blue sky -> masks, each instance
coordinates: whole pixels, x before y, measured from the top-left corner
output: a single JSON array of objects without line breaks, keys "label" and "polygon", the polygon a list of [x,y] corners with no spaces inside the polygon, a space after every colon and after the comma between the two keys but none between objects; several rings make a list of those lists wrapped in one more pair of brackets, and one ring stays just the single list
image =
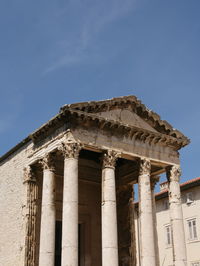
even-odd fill
[{"label": "blue sky", "polygon": [[68,103],[92,100],[100,100],[120,96],[133,94],[140,98],[149,108],[160,114],[162,118],[168,121],[176,128],[180,130],[191,139],[191,145],[181,150],[181,160],[183,172],[183,180],[199,176],[200,140],[199,136],[200,128],[200,48],[200,0],[169,0],[165,1],[151,0],[55,0],[43,0],[39,1],[21,0],[1,0],[0,5],[0,31],[1,37],[0,48],[0,123],[1,155],[58,112],[61,105]]}]

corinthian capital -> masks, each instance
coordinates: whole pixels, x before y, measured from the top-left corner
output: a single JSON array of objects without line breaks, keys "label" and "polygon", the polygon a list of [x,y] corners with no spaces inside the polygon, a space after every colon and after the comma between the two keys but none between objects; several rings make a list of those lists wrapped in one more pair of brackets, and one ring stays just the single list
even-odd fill
[{"label": "corinthian capital", "polygon": [[47,154],[46,154],[42,160],[40,162],[44,170],[47,169],[52,170],[50,171],[55,171],[55,155],[49,153]]},{"label": "corinthian capital", "polygon": [[67,130],[64,141],[62,142],[58,148],[62,153],[65,158],[73,158],[77,159],[79,155],[79,153],[82,147],[82,144],[74,138],[74,137],[71,131],[69,130]]},{"label": "corinthian capital", "polygon": [[108,150],[105,154],[104,152],[103,163],[103,168],[109,167],[110,168],[114,168],[116,164],[116,160],[119,158],[120,154],[115,151],[111,150]]},{"label": "corinthian capital", "polygon": [[23,169],[24,175],[24,183],[31,182],[35,182],[36,181],[35,176],[31,167],[32,166],[28,166]]},{"label": "corinthian capital", "polygon": [[149,175],[151,171],[151,164],[149,159],[144,158],[140,160],[140,169],[139,174],[142,175],[147,175],[147,174]]},{"label": "corinthian capital", "polygon": [[66,158],[73,158],[77,159],[79,155],[80,149],[81,151],[82,145],[80,143],[76,142],[72,143],[68,142],[62,142],[59,148],[59,150],[64,154],[62,155]]},{"label": "corinthian capital", "polygon": [[170,181],[174,181],[179,182],[181,174],[181,169],[179,165],[172,165],[174,166],[170,166],[166,168],[167,178]]}]

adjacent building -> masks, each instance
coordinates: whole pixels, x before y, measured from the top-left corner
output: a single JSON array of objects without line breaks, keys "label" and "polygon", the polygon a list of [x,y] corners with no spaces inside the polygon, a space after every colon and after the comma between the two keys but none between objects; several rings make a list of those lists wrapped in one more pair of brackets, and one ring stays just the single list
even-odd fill
[{"label": "adjacent building", "polygon": [[[181,191],[181,202],[183,214],[184,233],[187,255],[188,266],[200,266],[200,177],[189,180],[180,185]],[[156,228],[157,230],[155,239],[157,247],[157,252],[159,256],[158,265],[163,266],[173,266],[173,246],[172,229],[172,225],[170,219],[170,214],[168,194],[168,182],[164,182],[160,184],[160,192],[155,194],[156,223]],[[139,245],[140,241],[139,236],[139,230],[138,203],[135,203],[135,221],[137,249],[137,265],[140,265],[140,254]]]}]

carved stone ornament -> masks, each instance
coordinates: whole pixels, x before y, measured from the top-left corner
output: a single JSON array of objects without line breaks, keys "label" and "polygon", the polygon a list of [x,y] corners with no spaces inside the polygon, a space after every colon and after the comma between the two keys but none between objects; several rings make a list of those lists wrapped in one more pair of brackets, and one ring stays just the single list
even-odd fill
[{"label": "carved stone ornament", "polygon": [[118,152],[112,150],[108,150],[105,154],[104,152],[103,161],[103,168],[108,168],[106,167],[113,168],[114,168],[116,164],[116,160],[120,157],[120,153],[116,153]]},{"label": "carved stone ornament", "polygon": [[64,143],[62,142],[59,148],[59,150],[64,154],[62,155],[66,158],[73,158],[78,159],[79,153],[82,147],[81,144],[77,142],[73,143],[67,143],[69,142]]},{"label": "carved stone ornament", "polygon": [[139,174],[142,175],[149,175],[151,171],[151,163],[149,159],[144,158],[140,160],[140,169]]},{"label": "carved stone ornament", "polygon": [[38,185],[35,176],[33,175],[33,171],[31,167],[29,165],[28,167],[24,169],[25,182],[27,190],[26,214],[26,223],[25,244],[25,261],[24,265],[27,266],[31,266],[36,265],[36,259],[37,261],[36,254],[37,247],[36,236],[36,225],[37,221],[38,201]]},{"label": "carved stone ornament", "polygon": [[167,167],[166,171],[167,175],[168,182],[169,180],[170,182],[173,181],[179,182],[181,174],[181,169],[179,165],[175,165]]},{"label": "carved stone ornament", "polygon": [[65,158],[73,158],[78,159],[79,153],[82,147],[82,144],[78,141],[76,141],[71,131],[69,130],[67,130],[65,137],[65,139],[60,145],[58,148],[62,153]]},{"label": "carved stone ornament", "polygon": [[55,156],[52,154],[48,153],[48,155],[47,153],[41,161],[40,159],[40,164],[42,165],[43,169],[48,169],[52,171],[55,171]]},{"label": "carved stone ornament", "polygon": [[35,182],[36,181],[35,176],[31,167],[32,166],[28,166],[23,169],[24,173],[24,183],[29,182]]}]

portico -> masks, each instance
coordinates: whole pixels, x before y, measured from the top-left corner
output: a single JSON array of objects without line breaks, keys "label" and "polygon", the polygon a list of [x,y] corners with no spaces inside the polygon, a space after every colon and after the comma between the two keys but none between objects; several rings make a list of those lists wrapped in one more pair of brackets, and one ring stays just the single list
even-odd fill
[{"label": "portico", "polygon": [[[186,265],[187,261],[184,240],[180,236],[183,229],[182,211],[180,207],[180,190],[179,186],[180,168],[178,149],[188,144],[188,139],[179,132],[175,130],[166,122],[161,120],[155,113],[151,112],[133,96],[100,102],[76,104],[63,107],[58,115],[40,128],[31,135],[33,144],[29,151],[29,161],[25,168],[24,174],[27,191],[27,221],[25,265],[54,266],[130,266],[134,265],[149,266],[156,266],[158,262],[156,248],[156,226],[153,193],[155,178],[160,174],[166,172],[169,183],[169,192],[171,215],[171,221],[173,228],[174,265]],[[140,229],[140,262],[136,261],[136,253],[133,211],[134,190],[132,185],[138,182]],[[57,225],[59,221],[62,225],[62,229],[58,232]]]}]

